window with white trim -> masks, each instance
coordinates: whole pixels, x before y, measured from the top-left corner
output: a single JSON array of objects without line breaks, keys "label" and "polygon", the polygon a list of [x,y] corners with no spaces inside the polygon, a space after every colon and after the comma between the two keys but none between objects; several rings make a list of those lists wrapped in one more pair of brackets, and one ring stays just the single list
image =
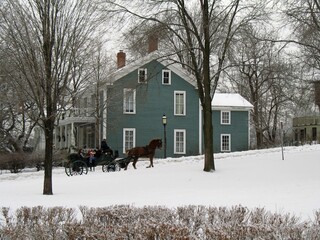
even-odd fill
[{"label": "window with white trim", "polygon": [[221,111],[221,124],[223,125],[227,125],[231,124],[231,112],[229,111]]},{"label": "window with white trim", "polygon": [[136,90],[134,89],[129,89],[125,88],[123,94],[123,113],[128,114],[135,114],[136,112]]},{"label": "window with white trim", "polygon": [[186,152],[186,130],[182,129],[175,129],[174,132],[174,154],[185,154]]},{"label": "window with white trim", "polygon": [[162,84],[165,85],[171,85],[171,71],[169,70],[162,70]]},{"label": "window with white trim", "polygon": [[128,150],[134,147],[135,147],[136,130],[135,128],[124,128],[123,131],[123,153],[124,153]]},{"label": "window with white trim", "polygon": [[174,91],[174,115],[182,116],[186,115],[186,92],[184,91]]},{"label": "window with white trim", "polygon": [[229,134],[221,134],[221,152],[230,152],[231,150],[231,135]]},{"label": "window with white trim", "polygon": [[138,83],[146,83],[147,79],[147,69],[145,68],[139,68],[138,71]]}]

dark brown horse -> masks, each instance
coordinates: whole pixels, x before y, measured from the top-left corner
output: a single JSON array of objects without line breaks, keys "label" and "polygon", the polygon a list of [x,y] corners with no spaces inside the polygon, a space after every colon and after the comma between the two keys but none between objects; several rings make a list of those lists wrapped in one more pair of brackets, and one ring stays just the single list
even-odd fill
[{"label": "dark brown horse", "polygon": [[[136,164],[138,160],[138,158],[143,157],[149,157],[150,161],[150,166],[149,164],[148,168],[153,167],[153,159],[155,154],[155,150],[158,148],[161,149],[162,145],[162,140],[160,139],[152,139],[149,144],[144,147],[135,147],[126,151],[127,156],[132,158],[133,160],[133,166],[136,170]],[[126,170],[129,163],[128,162],[124,170]]]}]

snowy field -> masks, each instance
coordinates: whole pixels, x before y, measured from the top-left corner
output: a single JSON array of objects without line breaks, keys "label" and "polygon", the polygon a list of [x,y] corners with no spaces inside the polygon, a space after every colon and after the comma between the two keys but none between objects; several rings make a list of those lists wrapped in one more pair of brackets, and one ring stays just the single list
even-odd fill
[{"label": "snowy field", "polygon": [[62,167],[53,170],[53,186],[54,196],[42,196],[43,178],[43,171],[37,172],[33,169],[25,169],[22,173],[14,174],[4,171],[0,172],[0,207],[9,207],[13,210],[23,206],[31,207],[40,205],[45,207],[58,206],[78,208],[79,206],[98,207],[120,204],[129,204],[137,207],[149,205],[158,205],[172,207],[190,205],[232,206],[241,205],[249,208],[262,207],[275,213],[291,213],[305,220],[314,219],[314,210],[320,210],[320,145],[311,145],[300,147],[284,147],[284,160],[282,160],[281,148],[232,153],[219,154],[215,155],[216,172],[208,173],[203,171],[204,162],[202,156],[162,159],[155,159],[154,168],[146,169],[148,161],[138,161],[136,170],[130,165],[127,171],[105,173],[101,171],[101,167],[97,167],[94,173],[89,171],[87,175],[67,177]]}]

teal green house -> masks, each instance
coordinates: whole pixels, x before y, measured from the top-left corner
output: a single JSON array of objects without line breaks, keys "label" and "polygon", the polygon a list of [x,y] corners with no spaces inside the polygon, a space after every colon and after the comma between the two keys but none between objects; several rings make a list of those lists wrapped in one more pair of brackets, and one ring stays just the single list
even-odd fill
[{"label": "teal green house", "polygon": [[[91,92],[87,90],[78,101],[78,106],[67,113],[60,119],[55,132],[55,144],[56,148],[64,149],[72,147],[79,148],[95,148],[100,145],[101,139],[106,139],[111,148],[118,151],[120,156],[124,155],[127,149],[137,146],[146,146],[152,139],[159,138],[166,141],[166,147],[156,151],[156,158],[188,156],[203,154],[204,144],[203,145],[202,113],[195,79],[176,64],[170,64],[159,58],[157,51],[152,51],[146,56],[130,64],[126,64],[126,54],[121,50],[117,55],[117,69],[98,87],[99,97],[96,90]],[[214,153],[249,150],[250,138],[250,112],[252,105],[238,94],[222,93],[216,93],[212,101],[214,136]],[[98,115],[95,107],[98,100],[100,108]],[[166,119],[166,125],[162,124],[164,115]]]},{"label": "teal green house", "polygon": [[[198,96],[196,81],[180,67],[158,59],[158,54],[154,52],[132,64],[121,66],[110,78],[107,94],[109,100],[106,117],[106,137],[109,144],[121,154],[124,154],[126,150],[136,146],[145,146],[154,138],[166,139],[166,157],[176,157],[202,154],[203,150],[202,112]],[[213,102],[214,152],[227,152],[249,150],[249,122],[252,105],[238,94],[230,94],[216,93]],[[121,57],[125,57],[124,52],[118,52],[118,64],[122,62]],[[156,157],[164,157],[164,148],[161,151],[157,150]],[[167,119],[164,127],[162,119],[164,115]]]},{"label": "teal green house", "polygon": [[212,103],[213,115],[214,139],[214,153],[223,152],[228,152],[241,151],[248,150],[250,146],[250,112],[253,107],[251,103],[250,103],[240,95],[235,93],[215,93]]},{"label": "teal green house", "polygon": [[[130,65],[121,67],[111,76],[111,80],[107,90],[108,102],[107,124],[106,133],[108,143],[122,155],[126,150],[135,146],[144,146],[148,144],[150,140],[157,138],[164,139],[164,129],[166,132],[166,155],[169,157],[189,155],[197,155],[201,151],[199,141],[201,135],[199,131],[201,118],[199,118],[199,100],[195,81],[190,76],[174,65],[169,65],[156,59],[159,57],[156,53],[150,53],[148,56]],[[166,130],[163,126],[162,119],[165,114],[167,119]],[[156,152],[156,157],[160,157],[164,155],[164,150]]]}]

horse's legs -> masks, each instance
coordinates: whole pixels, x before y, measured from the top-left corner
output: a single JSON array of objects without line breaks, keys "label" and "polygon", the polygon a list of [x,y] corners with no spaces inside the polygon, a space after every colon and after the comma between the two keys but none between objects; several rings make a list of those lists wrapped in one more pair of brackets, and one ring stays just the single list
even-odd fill
[{"label": "horse's legs", "polygon": [[[131,156],[130,159],[129,156],[126,160],[125,165],[124,171],[125,169],[126,171],[129,164],[131,161]],[[127,159],[129,158],[129,160]]]},{"label": "horse's legs", "polygon": [[133,161],[133,166],[135,170],[136,168],[136,164],[138,160],[138,157],[135,157]]},{"label": "horse's legs", "polygon": [[147,168],[154,167],[153,164],[153,156],[150,156],[149,160],[150,158],[150,164],[151,165],[147,166]]}]

